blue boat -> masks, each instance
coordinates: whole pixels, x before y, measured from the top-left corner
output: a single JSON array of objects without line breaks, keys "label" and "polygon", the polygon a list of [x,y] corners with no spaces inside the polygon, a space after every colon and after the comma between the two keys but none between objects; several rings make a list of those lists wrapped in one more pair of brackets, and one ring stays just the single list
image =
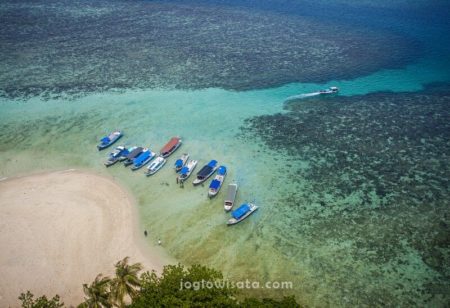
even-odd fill
[{"label": "blue boat", "polygon": [[180,183],[180,185],[185,181],[186,181],[191,174],[195,168],[198,162],[197,160],[190,160],[181,170],[179,175],[177,178],[177,183]]},{"label": "blue boat", "polygon": [[103,137],[100,141],[100,143],[97,147],[99,151],[104,149],[110,146],[118,140],[123,136],[123,133],[120,131],[115,131],[110,134],[110,135]]},{"label": "blue boat", "polygon": [[109,154],[108,159],[105,163],[104,163],[106,167],[108,167],[123,159],[125,159],[125,156],[129,154],[130,150],[122,146],[117,146],[114,151]]},{"label": "blue boat", "polygon": [[140,147],[135,147],[130,153],[125,156],[125,159],[123,163],[125,167],[126,166],[133,164],[134,159],[136,158],[143,152],[144,148]]},{"label": "blue boat", "polygon": [[232,225],[236,224],[240,222],[248,217],[258,209],[258,206],[255,205],[251,203],[244,203],[246,204],[242,204],[239,208],[231,212],[232,218],[228,220],[227,225]]},{"label": "blue boat", "polygon": [[203,166],[197,174],[197,178],[193,181],[193,185],[197,185],[202,183],[208,179],[217,169],[217,164],[219,163],[215,160],[211,160],[207,165]]},{"label": "blue boat", "polygon": [[176,160],[175,165],[174,163],[175,171],[178,173],[184,167],[189,157],[189,154],[185,153],[180,157],[180,158]]},{"label": "blue boat", "polygon": [[131,169],[133,171],[138,169],[145,165],[153,159],[156,155],[157,154],[151,151],[151,150],[146,148],[135,158],[133,160],[133,165]]},{"label": "blue boat", "polygon": [[211,182],[209,187],[208,196],[211,198],[217,195],[225,179],[226,173],[227,175],[227,170],[225,166],[220,166],[217,171],[217,173],[215,177]]}]

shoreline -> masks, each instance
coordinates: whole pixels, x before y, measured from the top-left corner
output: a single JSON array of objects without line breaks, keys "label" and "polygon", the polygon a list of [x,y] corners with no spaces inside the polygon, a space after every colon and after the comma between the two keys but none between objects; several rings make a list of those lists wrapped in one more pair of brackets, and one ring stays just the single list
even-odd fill
[{"label": "shoreline", "polygon": [[146,243],[141,227],[135,197],[114,178],[89,171],[76,169],[67,169],[59,171],[42,172],[26,175],[10,177],[0,182],[0,243],[2,247],[0,254],[0,274],[2,278],[0,285],[0,306],[19,307],[19,293],[29,290],[37,297],[45,294],[48,298],[58,294],[66,305],[77,305],[83,301],[82,283],[91,283],[98,273],[110,276],[114,275],[114,264],[126,256],[130,256],[130,263],[141,262],[147,272],[153,270],[160,273],[164,265],[175,262],[160,248]]}]

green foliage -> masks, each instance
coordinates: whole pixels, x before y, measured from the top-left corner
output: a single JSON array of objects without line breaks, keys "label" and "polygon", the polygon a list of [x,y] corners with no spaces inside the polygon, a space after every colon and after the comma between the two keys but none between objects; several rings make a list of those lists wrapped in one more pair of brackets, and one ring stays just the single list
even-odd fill
[{"label": "green foliage", "polygon": [[[141,276],[142,282],[141,291],[139,295],[133,302],[131,307],[171,307],[175,306],[180,307],[197,307],[212,306],[233,307],[237,306],[234,296],[236,292],[235,288],[227,287],[219,288],[214,285],[210,288],[193,288],[194,282],[205,281],[213,282],[220,281],[224,278],[221,273],[215,270],[199,265],[195,265],[186,269],[182,264],[177,265],[169,265],[164,267],[161,277],[158,277],[154,271],[150,273],[146,272]],[[193,287],[187,288],[190,284]]]},{"label": "green foliage", "polygon": [[102,274],[99,274],[91,284],[92,285],[83,284],[83,289],[85,296],[85,302],[81,303],[77,308],[100,308],[104,307],[108,308],[112,306],[109,299],[110,297],[110,285],[111,279],[108,277],[102,277]]},{"label": "green foliage", "polygon": [[[126,307],[135,308],[160,307],[242,307],[246,308],[263,307],[295,308],[300,307],[293,296],[277,300],[270,298],[259,299],[251,297],[243,298],[242,294],[239,294],[233,283],[225,281],[221,272],[201,265],[195,265],[185,268],[182,264],[165,266],[160,277],[154,271],[143,273],[139,279],[138,274],[143,269],[140,263],[128,265],[128,256],[115,264],[116,270],[116,276],[112,279],[98,275],[90,285],[83,284],[83,289],[85,296],[85,301],[78,306],[78,308],[97,308]],[[59,308],[63,306],[58,295],[49,300],[44,296],[34,300],[29,290],[26,294],[22,293],[19,298],[22,302],[22,308]]]},{"label": "green foliage", "polygon": [[65,304],[60,302],[60,298],[57,294],[51,299],[49,301],[45,295],[38,298],[34,300],[33,297],[35,296],[29,291],[26,292],[28,293],[23,293],[19,296],[19,300],[23,303],[20,305],[24,308],[56,308],[63,307],[64,305]]},{"label": "green foliage", "polygon": [[295,297],[293,296],[289,296],[291,297],[285,297],[279,301],[276,300],[271,298],[265,298],[261,300],[259,300],[255,298],[246,298],[244,301],[240,303],[240,307],[249,308],[258,307],[263,308],[267,307],[267,308],[271,307],[286,308],[296,308],[301,306],[295,301]]},{"label": "green foliage", "polygon": [[111,282],[111,299],[117,306],[122,307],[124,306],[124,302],[126,298],[130,298],[132,301],[138,294],[138,290],[141,284],[138,274],[142,270],[142,266],[139,262],[131,265],[128,264],[129,257],[125,257],[124,259],[116,263],[116,274],[115,278]]}]

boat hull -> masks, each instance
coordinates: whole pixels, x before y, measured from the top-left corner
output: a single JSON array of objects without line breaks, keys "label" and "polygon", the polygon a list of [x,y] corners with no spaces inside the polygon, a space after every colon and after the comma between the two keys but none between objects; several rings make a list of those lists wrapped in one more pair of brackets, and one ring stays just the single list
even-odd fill
[{"label": "boat hull", "polygon": [[201,184],[205,182],[208,178],[212,176],[217,169],[217,168],[214,169],[212,169],[214,170],[202,179],[200,179],[196,178],[193,182],[193,185],[196,186]]},{"label": "boat hull", "polygon": [[109,143],[105,144],[101,144],[97,145],[97,149],[100,151],[105,149],[109,147],[115,143],[117,141],[124,135],[122,134],[121,134],[116,137],[117,138],[112,139]]},{"label": "boat hull", "polygon": [[252,214],[257,211],[259,207],[253,204],[251,210],[244,215],[240,218],[238,219],[232,218],[227,221],[227,225],[229,226],[234,225],[240,222],[241,222],[247,218]]},{"label": "boat hull", "polygon": [[156,173],[166,164],[167,160],[165,160],[156,168],[151,170],[147,170],[145,173],[146,176],[150,176],[155,174]]},{"label": "boat hull", "polygon": [[130,169],[134,171],[139,169],[141,168],[150,162],[154,157],[155,156],[151,156],[148,158],[140,164],[139,165],[135,165]]}]

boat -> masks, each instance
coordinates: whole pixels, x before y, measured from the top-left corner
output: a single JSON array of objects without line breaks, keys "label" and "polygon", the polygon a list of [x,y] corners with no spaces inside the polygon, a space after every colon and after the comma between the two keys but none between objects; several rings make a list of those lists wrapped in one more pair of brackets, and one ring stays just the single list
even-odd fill
[{"label": "boat", "polygon": [[143,152],[144,148],[140,147],[136,147],[135,149],[131,151],[128,155],[125,156],[124,165],[125,166],[131,165],[133,163],[133,159],[137,157]]},{"label": "boat", "polygon": [[339,92],[339,88],[333,86],[333,87],[328,88],[323,90],[320,90],[318,93],[322,95],[331,94],[335,94]]},{"label": "boat", "polygon": [[169,140],[169,141],[160,151],[160,156],[164,157],[162,158],[166,158],[169,156],[179,148],[182,143],[182,140],[178,137],[174,137]]},{"label": "boat", "polygon": [[175,165],[175,171],[178,173],[185,165],[189,157],[189,154],[185,153],[178,159],[177,159],[174,165]]},{"label": "boat", "polygon": [[228,185],[228,189],[227,196],[224,202],[224,210],[226,211],[230,211],[232,208],[234,204],[238,188],[238,185],[235,183],[233,183]]},{"label": "boat", "polygon": [[225,166],[220,166],[217,171],[217,173],[213,180],[211,182],[209,187],[208,196],[211,198],[217,195],[225,179],[226,173],[227,175],[227,170]]},{"label": "boat", "polygon": [[215,160],[211,160],[207,165],[203,166],[201,170],[197,173],[197,178],[193,181],[193,185],[197,185],[202,183],[208,179],[217,169],[217,161]]},{"label": "boat", "polygon": [[131,169],[132,171],[137,170],[141,168],[141,167],[145,165],[153,159],[156,155],[157,154],[151,151],[151,150],[146,148],[137,157],[133,159],[133,165]]},{"label": "boat", "polygon": [[108,157],[107,161],[103,164],[107,167],[114,165],[117,162],[123,159],[128,153],[129,155],[129,150],[123,146],[119,146],[115,148],[114,151],[109,154]]},{"label": "boat", "polygon": [[232,218],[228,219],[227,225],[233,225],[238,223],[242,221],[248,217],[258,209],[258,206],[255,205],[251,203],[244,203],[246,204],[242,204],[239,208],[231,212]]},{"label": "boat", "polygon": [[118,140],[123,136],[123,133],[120,131],[115,131],[113,132],[107,136],[104,137],[100,140],[100,144],[97,145],[97,147],[99,151],[104,149],[110,146]]},{"label": "boat", "polygon": [[285,99],[285,102],[288,102],[297,100],[302,99],[306,99],[312,97],[314,97],[324,95],[336,94],[339,92],[339,88],[334,86],[326,89],[320,90],[315,92],[307,93],[300,94],[291,96]]},{"label": "boat", "polygon": [[148,176],[155,174],[158,171],[163,167],[167,160],[163,157],[162,156],[158,156],[155,160],[153,160],[149,166],[148,165],[146,172],[144,173]]},{"label": "boat", "polygon": [[177,178],[177,183],[182,183],[187,180],[187,179],[191,174],[197,165],[198,161],[196,160],[190,160],[181,170],[179,175]]}]

